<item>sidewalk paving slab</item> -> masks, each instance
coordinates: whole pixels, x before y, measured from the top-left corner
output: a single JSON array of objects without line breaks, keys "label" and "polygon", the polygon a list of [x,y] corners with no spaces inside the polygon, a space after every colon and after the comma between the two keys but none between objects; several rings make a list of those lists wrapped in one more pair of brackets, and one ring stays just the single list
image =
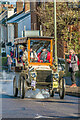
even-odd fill
[{"label": "sidewalk paving slab", "polygon": [[68,85],[66,85],[66,95],[70,95],[78,97],[80,97],[80,87],[71,87]]}]

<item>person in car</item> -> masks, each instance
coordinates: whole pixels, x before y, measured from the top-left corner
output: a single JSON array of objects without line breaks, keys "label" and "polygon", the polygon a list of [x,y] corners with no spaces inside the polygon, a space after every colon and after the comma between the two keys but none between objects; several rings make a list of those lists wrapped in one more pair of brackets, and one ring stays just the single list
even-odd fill
[{"label": "person in car", "polygon": [[22,61],[25,62],[28,60],[28,54],[26,50],[26,46],[23,46],[23,50],[22,48],[23,54],[21,58]]},{"label": "person in car", "polygon": [[45,46],[39,54],[38,52],[38,62],[45,63],[49,63],[50,61],[50,53],[46,48]]},{"label": "person in car", "polygon": [[36,50],[35,52],[31,46],[30,51],[30,61],[32,62],[36,61],[35,62],[38,60]]}]

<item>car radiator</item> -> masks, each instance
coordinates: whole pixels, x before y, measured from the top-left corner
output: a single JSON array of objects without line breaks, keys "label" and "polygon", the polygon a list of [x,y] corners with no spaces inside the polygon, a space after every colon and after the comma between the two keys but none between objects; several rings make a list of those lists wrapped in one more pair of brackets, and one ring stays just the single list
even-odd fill
[{"label": "car radiator", "polygon": [[52,82],[52,70],[37,70],[37,82]]}]

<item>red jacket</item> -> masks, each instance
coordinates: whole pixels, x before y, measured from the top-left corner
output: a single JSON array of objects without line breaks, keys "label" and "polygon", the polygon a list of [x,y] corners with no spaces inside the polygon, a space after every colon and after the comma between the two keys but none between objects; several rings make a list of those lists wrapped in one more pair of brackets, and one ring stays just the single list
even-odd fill
[{"label": "red jacket", "polygon": [[[38,53],[38,62],[42,62],[44,61],[40,59],[41,57],[41,53],[42,52]],[[50,53],[51,52],[47,51],[47,56],[46,60],[49,60],[50,63]]]},{"label": "red jacket", "polygon": [[[71,60],[72,55],[69,55],[69,59]],[[68,62],[71,63],[71,61]]]}]

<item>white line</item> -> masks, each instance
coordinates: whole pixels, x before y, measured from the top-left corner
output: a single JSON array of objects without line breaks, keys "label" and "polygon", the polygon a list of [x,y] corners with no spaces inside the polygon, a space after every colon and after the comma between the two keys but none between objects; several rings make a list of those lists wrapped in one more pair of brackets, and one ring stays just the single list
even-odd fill
[{"label": "white line", "polygon": [[36,118],[54,118],[52,117],[44,116],[39,115],[39,116],[34,117]]},{"label": "white line", "polygon": [[75,117],[79,117],[78,113],[77,115],[75,114],[68,114],[71,116]]},{"label": "white line", "polygon": [[12,80],[0,80],[0,82],[10,82],[14,80]]}]

